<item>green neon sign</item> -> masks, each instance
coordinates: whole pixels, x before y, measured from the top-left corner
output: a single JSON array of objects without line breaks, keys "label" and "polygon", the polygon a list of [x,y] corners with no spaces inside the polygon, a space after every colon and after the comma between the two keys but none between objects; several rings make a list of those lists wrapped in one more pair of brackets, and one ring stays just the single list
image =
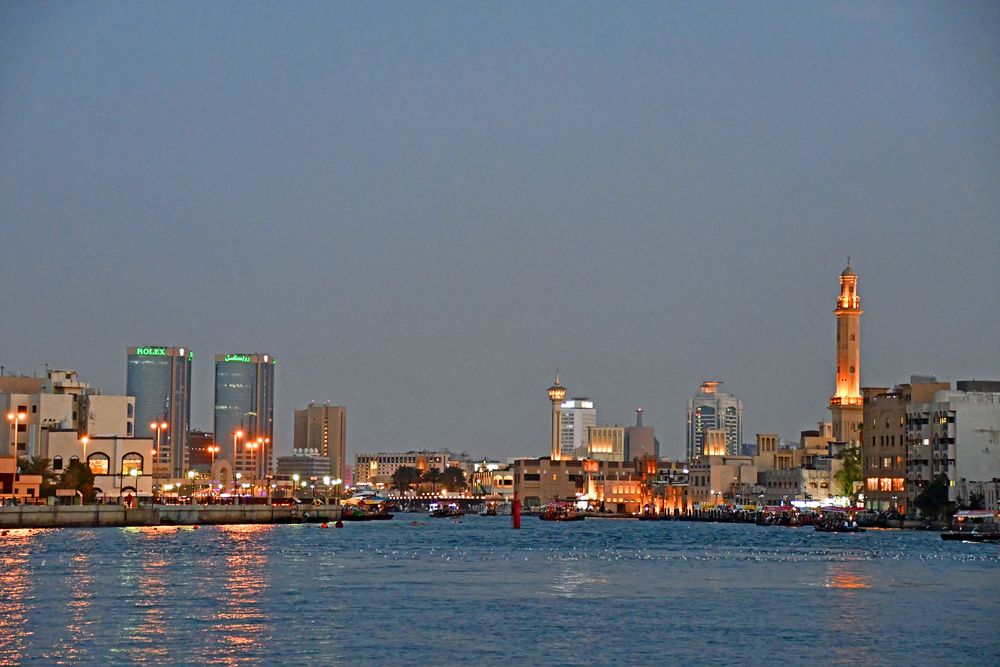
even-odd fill
[{"label": "green neon sign", "polygon": [[161,347],[140,347],[136,349],[136,355],[145,356],[166,356],[166,349]]},{"label": "green neon sign", "polygon": [[234,362],[251,363],[251,358],[247,355],[243,355],[227,354],[224,358],[224,362]]},{"label": "green neon sign", "polygon": [[194,357],[194,353],[193,352],[189,352],[188,355],[188,361],[192,361]]}]

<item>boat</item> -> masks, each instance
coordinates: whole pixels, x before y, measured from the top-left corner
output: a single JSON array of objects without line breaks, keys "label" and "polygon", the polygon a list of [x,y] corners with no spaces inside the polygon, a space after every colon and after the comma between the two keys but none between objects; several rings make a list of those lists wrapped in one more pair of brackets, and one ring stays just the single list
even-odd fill
[{"label": "boat", "polygon": [[994,510],[959,510],[953,517],[951,530],[940,533],[943,540],[956,541],[985,542],[1000,542],[1000,511]]},{"label": "boat", "polygon": [[800,525],[799,518],[799,510],[793,506],[789,505],[770,505],[763,508],[756,521],[756,525],[767,526],[785,526],[794,527]]},{"label": "boat", "polygon": [[465,513],[459,507],[457,503],[446,503],[432,502],[429,506],[429,516],[433,518],[443,518],[452,517],[457,518],[465,515]]},{"label": "boat", "polygon": [[392,519],[394,515],[387,511],[387,503],[386,499],[381,498],[375,497],[356,497],[345,500],[343,506],[341,516],[341,520],[346,521],[364,521],[387,520]]},{"label": "boat", "polygon": [[493,495],[484,498],[484,504],[482,509],[479,513],[480,516],[497,516],[500,512],[499,508],[503,502],[503,497],[497,493]]},{"label": "boat", "polygon": [[822,509],[813,525],[816,532],[845,533],[854,533],[865,532],[865,528],[858,524],[855,512],[851,509],[838,507],[829,507]]},{"label": "boat", "polygon": [[585,519],[585,516],[577,510],[576,506],[570,503],[558,501],[547,504],[539,515],[539,519],[545,521],[581,521]]}]

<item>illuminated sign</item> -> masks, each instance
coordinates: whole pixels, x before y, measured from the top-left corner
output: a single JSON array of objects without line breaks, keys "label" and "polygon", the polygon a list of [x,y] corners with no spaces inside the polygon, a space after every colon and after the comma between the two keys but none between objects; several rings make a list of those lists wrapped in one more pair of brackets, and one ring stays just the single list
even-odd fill
[{"label": "illuminated sign", "polygon": [[226,354],[224,358],[224,362],[234,362],[251,363],[251,357],[247,355]]},{"label": "illuminated sign", "polygon": [[188,361],[192,361],[194,357],[194,355],[193,351],[192,351],[188,353]]},{"label": "illuminated sign", "polygon": [[161,347],[140,347],[136,349],[135,355],[143,356],[166,356],[166,349]]}]

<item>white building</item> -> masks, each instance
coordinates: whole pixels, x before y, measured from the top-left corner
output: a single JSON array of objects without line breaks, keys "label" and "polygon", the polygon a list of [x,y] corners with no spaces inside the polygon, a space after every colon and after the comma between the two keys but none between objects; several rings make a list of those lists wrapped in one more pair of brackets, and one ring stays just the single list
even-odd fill
[{"label": "white building", "polygon": [[572,398],[560,404],[560,449],[563,459],[573,459],[578,451],[585,451],[589,441],[589,427],[597,425],[597,412],[593,401],[588,398]]},{"label": "white building", "polygon": [[51,430],[47,436],[48,456],[52,461],[53,472],[60,476],[73,460],[85,462],[95,475],[94,485],[97,499],[117,499],[131,495],[136,498],[151,496],[154,482],[152,461],[153,455],[153,438],[136,438],[116,436],[90,436],[84,441],[75,430]]},{"label": "white building", "polygon": [[984,484],[1000,478],[1000,392],[971,392],[946,390],[936,392],[929,407],[929,458],[932,478],[944,473],[949,481],[949,500],[967,503],[972,492],[979,492]]},{"label": "white building", "polygon": [[46,379],[24,378],[0,378],[0,405],[6,418],[6,427],[0,436],[0,453],[18,456],[48,456],[48,432],[56,430],[75,430],[79,435],[131,437],[135,436],[134,415],[134,399],[128,396],[106,395],[78,380],[76,370],[48,370]]},{"label": "white building", "polygon": [[738,454],[742,440],[742,402],[734,396],[717,390],[722,381],[709,380],[702,382],[698,393],[688,401],[687,414],[687,459],[690,461],[703,455],[705,432],[709,429],[722,429],[726,434],[726,453],[732,457]]}]

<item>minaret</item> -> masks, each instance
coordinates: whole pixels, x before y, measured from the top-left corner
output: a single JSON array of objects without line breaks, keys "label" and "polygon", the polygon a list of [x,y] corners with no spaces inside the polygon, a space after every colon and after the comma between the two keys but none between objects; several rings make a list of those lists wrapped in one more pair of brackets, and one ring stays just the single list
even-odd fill
[{"label": "minaret", "polygon": [[840,294],[837,300],[835,312],[837,320],[837,364],[835,393],[830,399],[829,405],[832,415],[833,436],[836,441],[857,444],[859,437],[859,427],[863,418],[862,396],[860,390],[860,317],[862,313],[857,287],[858,276],[851,266],[849,257],[847,266],[840,276]]},{"label": "minaret", "polygon": [[551,460],[556,461],[562,459],[561,445],[560,441],[561,423],[561,414],[560,407],[565,398],[566,390],[560,383],[557,370],[554,384],[548,388],[548,395],[551,402]]}]

